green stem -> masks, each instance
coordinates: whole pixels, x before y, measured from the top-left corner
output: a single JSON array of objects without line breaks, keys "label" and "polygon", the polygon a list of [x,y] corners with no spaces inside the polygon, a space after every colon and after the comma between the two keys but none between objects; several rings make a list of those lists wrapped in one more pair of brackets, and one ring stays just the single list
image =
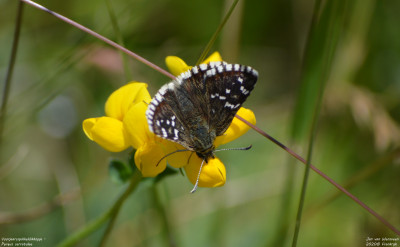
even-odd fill
[{"label": "green stem", "polygon": [[[320,87],[320,92],[318,96],[315,110],[312,122],[307,156],[306,161],[306,167],[304,173],[302,186],[300,198],[296,217],[294,233],[293,232],[292,247],[297,246],[297,242],[300,229],[302,215],[305,199],[306,191],[307,187],[311,161],[312,155],[313,146],[316,133],[317,120],[319,115],[320,108],[322,96],[321,95],[323,91],[323,86]],[[308,46],[311,42],[310,41],[312,34],[315,29],[317,24],[318,14],[320,10],[321,2],[322,1],[318,0],[315,3],[311,25],[309,36],[308,35],[309,42],[307,42]]]},{"label": "green stem", "polygon": [[105,245],[110,234],[115,224],[115,222],[119,213],[121,207],[118,207],[117,209],[112,212],[111,212],[110,216],[110,220],[104,233],[100,243],[99,245],[100,247],[105,246]]},{"label": "green stem", "polygon": [[[291,159],[286,162],[285,166],[285,170],[284,174],[286,174],[283,189],[282,197],[279,203],[280,204],[279,209],[279,215],[277,219],[276,233],[271,236],[273,236],[266,246],[278,246],[283,245],[283,239],[287,238],[289,227],[288,229],[290,214],[290,207],[292,204],[294,182],[295,180],[295,173],[294,164],[295,160]],[[288,146],[293,146],[293,142]]]},{"label": "green stem", "polygon": [[167,213],[161,202],[159,192],[157,191],[156,184],[152,184],[154,185],[151,187],[153,197],[154,205],[156,209],[160,216],[160,220],[162,221],[162,223],[163,234],[165,241],[166,244],[167,242],[169,247],[175,247],[177,246],[172,229]]},{"label": "green stem", "polygon": [[[311,124],[311,132],[310,132],[306,166],[304,174],[300,199],[296,219],[295,228],[292,241],[292,247],[296,247],[298,239],[306,194],[308,181],[311,165],[312,152],[317,131],[318,120],[322,103],[325,86],[329,76],[336,47],[344,18],[343,11],[339,11],[341,6],[340,2],[335,1],[331,6],[329,19],[328,30],[331,30],[331,37],[322,43],[322,61],[324,62],[321,68],[321,75],[318,80],[320,80],[316,103]],[[319,12],[321,2],[317,0],[313,19],[316,18],[316,13]],[[341,13],[341,16],[337,16],[336,13]]]},{"label": "green stem", "polygon": [[[118,199],[113,205],[110,209],[96,219],[93,220],[76,232],[65,239],[56,246],[63,247],[72,246],[87,236],[95,231],[103,225],[107,220],[111,219],[111,224],[109,224],[109,228],[113,226],[112,222],[117,215],[122,205],[128,197],[137,187],[142,178],[140,173],[138,170],[133,174],[128,187],[122,195]],[[111,229],[106,232],[106,238],[103,237],[104,241],[107,237]]]},{"label": "green stem", "polygon": [[2,146],[3,134],[5,122],[5,119],[7,111],[7,106],[11,85],[11,81],[13,73],[18,48],[21,26],[22,26],[23,8],[24,4],[19,1],[17,10],[16,23],[14,31],[13,41],[11,53],[7,71],[3,90],[1,102],[0,115],[0,147]]},{"label": "green stem", "polygon": [[239,0],[235,0],[230,8],[228,12],[225,16],[221,24],[220,24],[208,43],[196,63],[196,65],[200,64],[205,58],[211,49],[223,27],[224,27],[227,21],[230,17],[237,4]]},{"label": "green stem", "polygon": [[[286,165],[287,173],[286,180],[284,186],[283,195],[284,195],[281,199],[280,216],[278,219],[277,229],[277,233],[273,239],[271,245],[274,246],[281,244],[288,234],[289,229],[287,226],[289,223],[289,211],[292,200],[293,194],[293,188],[295,172],[292,168],[292,162],[288,161]],[[311,44],[311,40],[314,34],[318,22],[318,16],[320,12],[321,6],[321,0],[316,0],[314,4],[313,14],[311,19],[309,33],[308,31],[306,46],[304,52],[304,57],[305,58],[310,49]],[[299,124],[295,121],[293,121],[292,128],[291,141],[292,147],[295,142]],[[304,59],[302,67],[302,75],[304,76],[304,72],[306,68],[306,63]],[[307,164],[306,166],[305,175],[309,169]],[[296,119],[296,116],[293,117]]]},{"label": "green stem", "polygon": [[[300,199],[296,217],[295,228],[292,243],[292,247],[293,247],[297,246],[297,242],[300,229],[302,214],[304,206],[307,187],[310,170],[310,166],[311,162],[313,147],[317,131],[318,117],[320,112],[322,97],[323,92],[320,92],[317,103],[312,123],[311,132],[309,142],[307,155],[306,162],[306,168],[304,172],[303,180]],[[323,91],[323,87],[321,87],[320,91]]]}]

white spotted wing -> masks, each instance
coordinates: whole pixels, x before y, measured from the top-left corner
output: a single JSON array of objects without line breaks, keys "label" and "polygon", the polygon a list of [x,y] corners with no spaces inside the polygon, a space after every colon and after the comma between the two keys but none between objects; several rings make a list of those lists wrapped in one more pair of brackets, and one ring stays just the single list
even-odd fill
[{"label": "white spotted wing", "polygon": [[175,80],[163,86],[157,93],[149,105],[146,114],[150,130],[157,135],[161,137],[178,143],[190,150],[200,153],[204,150],[208,149],[212,146],[216,136],[222,135],[230,125],[234,116],[249,95],[253,89],[258,77],[258,72],[248,66],[236,64],[229,64],[222,62],[212,62],[208,64],[201,64],[183,73]]}]

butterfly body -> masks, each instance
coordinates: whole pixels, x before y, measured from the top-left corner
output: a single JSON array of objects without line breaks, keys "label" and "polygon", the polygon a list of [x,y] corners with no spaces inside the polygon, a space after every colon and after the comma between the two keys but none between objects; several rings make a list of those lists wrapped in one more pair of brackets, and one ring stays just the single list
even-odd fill
[{"label": "butterfly body", "polygon": [[181,74],[173,81],[163,86],[157,93],[149,105],[146,114],[150,130],[157,135],[163,138],[179,143],[187,149],[194,152],[201,158],[207,162],[209,159],[214,157],[214,142],[216,137],[222,135],[227,129],[231,123],[234,116],[248,96],[257,80],[258,74],[255,70],[248,66],[236,64],[228,64],[224,62],[213,62],[206,64],[201,64]]}]

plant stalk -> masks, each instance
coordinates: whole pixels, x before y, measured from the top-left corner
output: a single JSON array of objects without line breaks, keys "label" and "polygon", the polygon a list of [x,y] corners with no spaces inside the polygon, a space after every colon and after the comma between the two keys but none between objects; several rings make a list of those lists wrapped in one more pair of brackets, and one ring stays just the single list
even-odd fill
[{"label": "plant stalk", "polygon": [[[113,226],[113,222],[119,211],[122,205],[132,192],[134,192],[142,177],[140,171],[136,170],[133,174],[128,187],[125,191],[117,200],[110,209],[97,218],[93,220],[84,226],[73,234],[69,236],[56,246],[61,247],[66,247],[75,245],[78,242],[101,227],[104,223],[110,220],[109,228]],[[111,230],[107,229],[103,238],[103,242],[105,242]]]}]

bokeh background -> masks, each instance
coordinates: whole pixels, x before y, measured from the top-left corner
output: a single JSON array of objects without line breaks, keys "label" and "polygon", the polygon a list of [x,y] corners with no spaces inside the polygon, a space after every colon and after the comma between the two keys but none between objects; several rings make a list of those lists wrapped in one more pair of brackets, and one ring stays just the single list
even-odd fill
[{"label": "bokeh background", "polygon": [[[244,105],[255,112],[258,126],[303,156],[307,156],[310,133],[315,130],[312,163],[340,184],[347,185],[350,191],[394,225],[400,228],[400,167],[399,162],[400,122],[400,2],[383,0],[321,1],[319,11],[315,11],[315,1],[289,0],[256,1],[240,1],[212,49],[219,52],[227,62],[250,65],[258,70],[260,76],[256,88]],[[40,246],[53,246],[70,234],[111,207],[127,185],[113,182],[109,175],[108,165],[111,158],[127,159],[129,152],[109,153],[85,137],[81,125],[84,118],[104,116],[104,103],[110,93],[131,80],[148,82],[151,95],[170,79],[130,58],[124,64],[120,53],[102,42],[40,10],[25,5],[17,58],[11,88],[1,145],[0,184],[0,237],[41,237],[46,239]],[[253,144],[251,151],[225,151],[217,154],[227,167],[227,184],[219,188],[201,188],[194,194],[188,194],[193,185],[180,173],[166,178],[157,183],[150,179],[143,181],[123,206],[106,246],[173,246],[168,240],[173,240],[177,246],[291,246],[304,169],[303,165],[277,146],[250,129],[247,134],[225,147],[243,147]],[[178,55],[189,64],[195,64],[232,2],[211,0],[180,1],[176,0],[52,1],[43,0],[39,2],[52,10],[68,17],[114,40],[118,37],[111,21],[107,4],[111,4],[125,46],[165,69],[164,60],[167,55]],[[365,246],[367,237],[397,237],[393,232],[319,176],[311,171],[297,246]],[[0,79],[3,86],[11,51],[18,0],[0,0]],[[104,227],[82,241],[78,246],[97,246],[104,232]],[[312,130],[311,124],[318,97],[322,97],[318,125]]]}]

